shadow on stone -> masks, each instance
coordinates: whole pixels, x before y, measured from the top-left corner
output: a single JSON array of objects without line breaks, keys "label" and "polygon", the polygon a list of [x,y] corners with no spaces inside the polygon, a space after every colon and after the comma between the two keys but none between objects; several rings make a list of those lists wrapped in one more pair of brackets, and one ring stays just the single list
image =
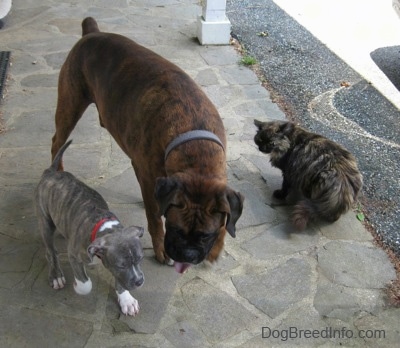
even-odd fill
[{"label": "shadow on stone", "polygon": [[389,47],[382,47],[375,50],[370,53],[371,58],[397,89],[400,91],[400,46],[393,46]]}]

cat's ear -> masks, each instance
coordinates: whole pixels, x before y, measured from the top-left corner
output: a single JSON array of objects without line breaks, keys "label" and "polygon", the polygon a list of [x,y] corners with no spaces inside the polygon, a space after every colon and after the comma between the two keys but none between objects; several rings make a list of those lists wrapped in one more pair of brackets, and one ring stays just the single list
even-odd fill
[{"label": "cat's ear", "polygon": [[295,125],[294,123],[290,122],[284,122],[280,127],[280,132],[284,134],[284,135],[288,135],[292,133],[294,131]]},{"label": "cat's ear", "polygon": [[265,122],[262,122],[258,120],[254,119],[254,121],[255,127],[256,125],[258,129],[261,130],[264,123]]}]

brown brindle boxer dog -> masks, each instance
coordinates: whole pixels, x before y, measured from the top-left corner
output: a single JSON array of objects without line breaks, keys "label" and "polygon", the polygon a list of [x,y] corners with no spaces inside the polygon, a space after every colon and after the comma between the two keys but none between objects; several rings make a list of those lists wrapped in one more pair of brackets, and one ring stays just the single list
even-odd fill
[{"label": "brown brindle boxer dog", "polygon": [[[160,263],[174,261],[177,272],[184,272],[190,264],[196,264],[206,259],[211,262],[216,260],[222,249],[226,231],[235,238],[235,225],[242,212],[244,197],[227,186],[226,169],[226,141],[223,123],[215,107],[190,77],[178,67],[151,51],[120,35],[100,32],[95,19],[88,17],[82,23],[83,36],[72,49],[60,71],[58,90],[58,102],[55,116],[56,130],[52,140],[52,154],[53,158],[69,136],[89,104],[96,103],[101,126],[106,128],[130,159],[141,187],[148,223],[156,258]],[[166,233],[164,238],[162,214],[165,218]]]}]

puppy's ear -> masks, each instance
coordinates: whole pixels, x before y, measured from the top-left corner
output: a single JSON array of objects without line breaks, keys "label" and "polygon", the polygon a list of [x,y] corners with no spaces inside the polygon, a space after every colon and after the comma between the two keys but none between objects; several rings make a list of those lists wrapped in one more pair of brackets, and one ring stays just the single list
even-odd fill
[{"label": "puppy's ear", "polygon": [[93,257],[96,256],[98,256],[101,260],[104,255],[106,250],[105,241],[102,239],[104,238],[98,238],[93,242],[91,243],[87,249],[88,256],[89,256],[91,261],[93,261]]},{"label": "puppy's ear", "polygon": [[131,233],[133,237],[141,238],[142,237],[144,233],[144,228],[142,227],[134,226],[130,226],[125,229],[125,230],[127,233]]},{"label": "puppy's ear", "polygon": [[262,122],[258,120],[254,119],[254,123],[256,127],[257,126],[258,129],[261,130],[263,125],[263,122]]},{"label": "puppy's ear", "polygon": [[226,229],[230,235],[234,238],[236,237],[236,229],[235,225],[242,213],[243,208],[244,196],[240,193],[233,190],[228,187],[226,191],[224,199],[224,203],[226,203],[229,205],[229,209],[226,209],[227,216],[226,225]]},{"label": "puppy's ear", "polygon": [[165,215],[168,209],[171,204],[178,204],[177,197],[178,199],[178,193],[180,192],[181,184],[178,180],[174,178],[164,177],[160,177],[156,179],[155,192],[155,197],[158,203],[159,207],[159,216]]}]

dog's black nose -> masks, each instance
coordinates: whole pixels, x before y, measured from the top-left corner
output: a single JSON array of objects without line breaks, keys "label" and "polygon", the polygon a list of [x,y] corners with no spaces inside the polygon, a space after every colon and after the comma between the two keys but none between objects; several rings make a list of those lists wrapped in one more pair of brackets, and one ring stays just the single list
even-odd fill
[{"label": "dog's black nose", "polygon": [[165,249],[168,256],[175,261],[182,263],[198,264],[203,260],[206,254],[206,251],[195,248],[184,246],[185,247],[176,248],[173,244],[166,241],[165,244]]},{"label": "dog's black nose", "polygon": [[136,287],[138,287],[142,286],[144,282],[144,278],[139,278],[141,279],[137,279],[134,284],[135,284]]},{"label": "dog's black nose", "polygon": [[183,256],[183,260],[179,260],[179,261],[193,264],[197,264],[202,261],[202,256],[198,249],[188,249],[186,250],[185,250],[182,256]]}]

